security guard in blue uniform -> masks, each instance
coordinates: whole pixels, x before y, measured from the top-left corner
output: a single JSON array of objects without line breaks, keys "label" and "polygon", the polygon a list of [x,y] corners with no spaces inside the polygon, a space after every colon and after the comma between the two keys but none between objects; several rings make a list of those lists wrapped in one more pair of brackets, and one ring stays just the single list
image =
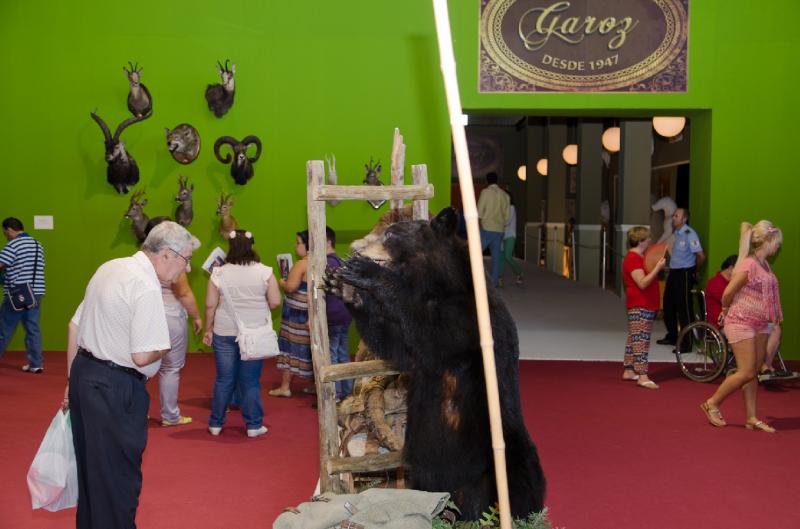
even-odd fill
[{"label": "security guard in blue uniform", "polygon": [[664,319],[667,330],[666,336],[656,342],[663,345],[675,345],[679,331],[678,322],[682,328],[689,324],[692,319],[690,292],[696,283],[697,273],[705,261],[705,255],[696,232],[686,224],[688,219],[688,211],[684,208],[677,208],[672,217],[673,234],[670,255],[670,267],[666,283],[663,304]]}]

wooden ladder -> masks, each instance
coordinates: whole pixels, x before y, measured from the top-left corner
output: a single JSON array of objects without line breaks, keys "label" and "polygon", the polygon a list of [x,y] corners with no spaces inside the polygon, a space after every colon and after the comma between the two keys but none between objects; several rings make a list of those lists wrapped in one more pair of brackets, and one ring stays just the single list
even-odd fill
[{"label": "wooden ladder", "polygon": [[428,183],[427,168],[424,164],[412,166],[413,185],[403,185],[403,170],[405,150],[399,131],[395,129],[392,157],[392,184],[388,186],[344,185],[326,185],[323,161],[317,160],[307,161],[307,197],[309,240],[308,289],[308,302],[311,349],[318,403],[320,454],[320,492],[348,493],[350,486],[339,476],[343,473],[379,471],[401,467],[401,452],[355,457],[341,457],[335,397],[335,382],[354,378],[396,374],[399,372],[382,360],[375,360],[331,365],[325,295],[323,283],[327,263],[326,254],[326,202],[337,200],[390,200],[393,209],[402,207],[403,200],[413,200],[413,218],[428,220],[428,200],[434,196],[433,186]]}]

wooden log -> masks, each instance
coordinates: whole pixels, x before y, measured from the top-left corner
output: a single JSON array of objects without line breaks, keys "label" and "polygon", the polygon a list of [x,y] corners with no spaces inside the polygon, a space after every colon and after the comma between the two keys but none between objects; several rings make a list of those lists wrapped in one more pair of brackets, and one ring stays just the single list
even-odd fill
[{"label": "wooden log", "polygon": [[383,360],[368,360],[366,361],[352,362],[341,364],[332,364],[321,368],[317,375],[322,382],[331,382],[362,377],[368,377],[386,375],[394,375],[399,373],[399,371]]},{"label": "wooden log", "polygon": [[[307,162],[307,202],[309,237],[307,282],[308,286],[308,300],[310,344],[314,369],[317,374],[330,365],[330,359],[325,294],[320,288],[327,264],[326,253],[326,203],[312,199],[316,189],[324,183],[324,167],[322,161],[316,160]],[[337,417],[335,398],[335,384],[322,382],[319,377],[314,377],[318,400],[319,439],[320,451],[320,484],[321,492],[345,493],[345,485],[337,478],[331,476],[327,470],[329,460],[339,454],[339,445]]]},{"label": "wooden log", "polygon": [[327,470],[327,474],[338,474],[346,472],[373,472],[398,468],[402,466],[402,456],[401,452],[388,452],[390,453],[355,457],[332,458],[328,461]]},{"label": "wooden log", "polygon": [[[395,127],[394,131],[393,144],[391,158],[391,186],[399,186],[404,184],[405,145],[403,142],[403,137],[400,133],[399,129]],[[390,200],[390,208],[395,209],[402,208],[403,204],[403,199]]]},{"label": "wooden log", "polygon": [[339,186],[321,185],[316,188],[313,195],[309,196],[309,200],[318,201],[345,200],[391,200],[396,199],[417,200],[421,199],[426,200],[434,197],[434,189],[432,185],[387,186]]},{"label": "wooden log", "polygon": [[[418,199],[413,202],[413,220],[429,220],[429,205],[427,200]],[[412,170],[413,184],[416,186],[423,186],[428,184],[427,166],[423,163],[418,165],[413,165]]]}]

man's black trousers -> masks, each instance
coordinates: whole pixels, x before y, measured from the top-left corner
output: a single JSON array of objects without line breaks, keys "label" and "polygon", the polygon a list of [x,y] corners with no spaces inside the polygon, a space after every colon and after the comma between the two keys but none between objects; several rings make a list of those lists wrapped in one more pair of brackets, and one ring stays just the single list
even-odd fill
[{"label": "man's black trousers", "polygon": [[692,297],[690,293],[696,282],[694,267],[684,269],[671,269],[668,274],[663,301],[663,313],[667,334],[666,338],[673,341],[677,340],[679,330],[678,322],[682,328],[689,324],[694,318],[692,306]]},{"label": "man's black trousers", "polygon": [[77,464],[79,493],[76,520],[76,529],[133,529],[142,483],[141,462],[147,439],[147,416],[149,397],[143,380],[121,370],[113,368],[78,354],[71,367],[69,395],[74,444]]}]

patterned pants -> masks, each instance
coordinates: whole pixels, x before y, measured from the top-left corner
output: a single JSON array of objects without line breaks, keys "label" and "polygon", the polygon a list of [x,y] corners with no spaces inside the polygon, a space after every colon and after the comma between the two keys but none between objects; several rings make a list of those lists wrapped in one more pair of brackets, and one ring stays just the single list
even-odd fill
[{"label": "patterned pants", "polygon": [[638,375],[647,374],[648,368],[648,357],[650,345],[652,327],[656,312],[639,307],[634,307],[627,310],[628,326],[628,333],[625,347],[624,364],[624,369],[631,369]]}]

